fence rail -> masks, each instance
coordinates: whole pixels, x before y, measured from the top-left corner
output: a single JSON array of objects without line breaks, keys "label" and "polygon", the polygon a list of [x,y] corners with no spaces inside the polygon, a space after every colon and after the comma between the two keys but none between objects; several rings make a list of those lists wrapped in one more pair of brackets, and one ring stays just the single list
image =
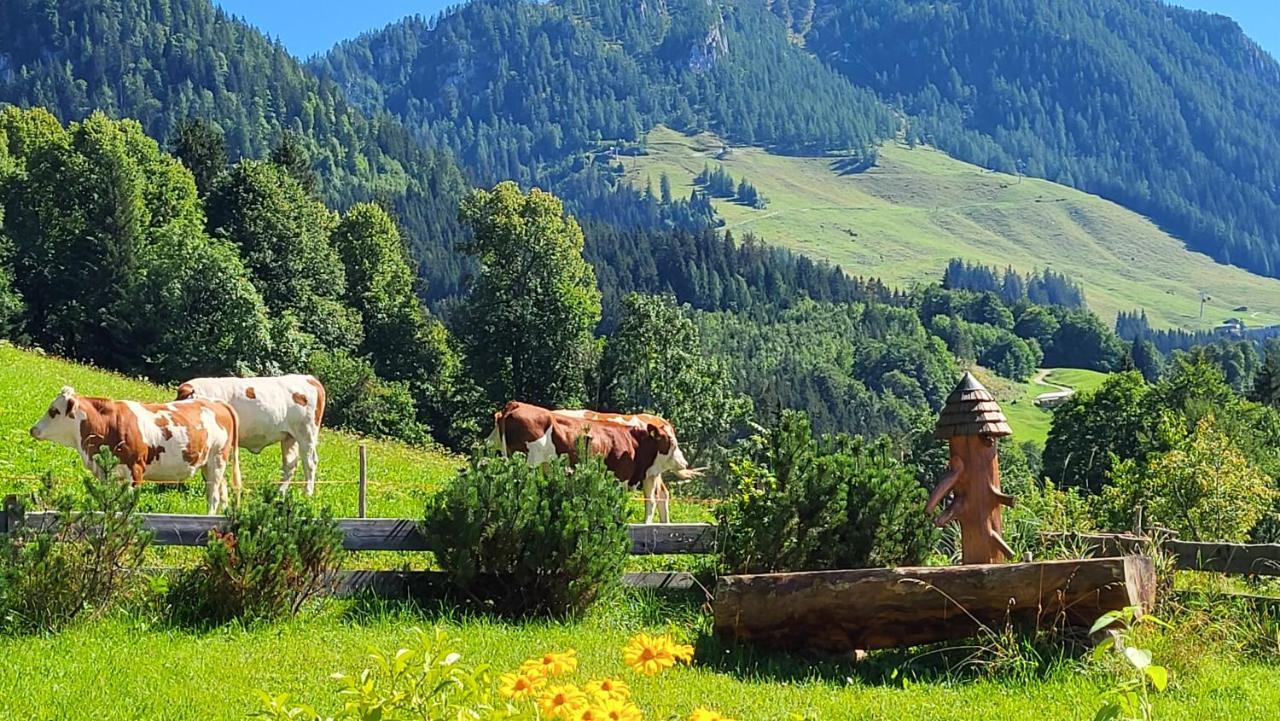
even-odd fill
[{"label": "fence rail", "polygon": [[[1251,544],[1220,542],[1201,542],[1166,539],[1158,542],[1160,549],[1171,556],[1176,569],[1212,572],[1227,574],[1280,576],[1280,544]],[[1128,534],[1053,533],[1049,537],[1084,544],[1097,556],[1114,556],[1139,553],[1153,542],[1150,538]]]},{"label": "fence rail", "polygon": [[[344,536],[343,548],[353,551],[426,551],[428,547],[416,520],[388,518],[338,518],[338,525]],[[632,555],[684,554],[706,554],[715,552],[717,527],[713,524],[690,523],[686,524],[629,524],[628,531],[632,545],[630,551]],[[139,514],[144,528],[151,532],[157,545],[206,546],[210,531],[220,527],[224,519],[218,516],[183,514]],[[14,498],[5,498],[4,511],[0,515],[0,532],[4,532],[20,523],[39,529],[52,529],[57,523],[57,513],[42,511],[22,514]]]}]

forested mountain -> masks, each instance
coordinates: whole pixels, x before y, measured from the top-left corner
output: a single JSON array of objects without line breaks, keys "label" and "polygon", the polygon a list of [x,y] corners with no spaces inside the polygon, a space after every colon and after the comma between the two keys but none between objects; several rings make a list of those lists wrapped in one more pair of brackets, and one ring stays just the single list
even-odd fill
[{"label": "forested mountain", "polygon": [[209,119],[223,133],[231,159],[265,156],[289,130],[298,138],[319,180],[323,197],[338,208],[363,200],[378,200],[393,208],[435,295],[456,294],[462,270],[453,248],[459,233],[456,208],[465,186],[461,172],[447,156],[426,148],[395,120],[384,114],[365,114],[350,105],[339,88],[310,74],[281,46],[202,0],[93,0],[86,2],[31,0],[8,0],[0,5],[0,102],[47,108],[64,121],[83,119],[96,110],[138,120],[148,135],[166,142],[185,118]]},{"label": "forested mountain", "polygon": [[432,20],[415,16],[342,44],[312,64],[321,76],[334,79],[366,111],[390,110],[431,145],[453,149],[482,182],[511,177],[525,183],[553,181],[581,169],[589,151],[636,141],[658,122],[682,129],[715,129],[738,141],[768,145],[790,152],[850,151],[866,156],[898,127],[889,109],[864,90],[858,89],[789,41],[785,29],[756,2],[709,3],[704,0],[557,0],[545,3],[528,0],[477,0]]},{"label": "forested mountain", "polygon": [[858,84],[872,88],[910,115],[910,138],[934,144],[964,160],[992,168],[1047,178],[1106,197],[1147,215],[1195,248],[1219,260],[1272,276],[1280,275],[1280,147],[1274,142],[1280,129],[1280,66],[1227,18],[1178,8],[1156,0],[817,0],[811,19],[797,24],[789,7],[805,3],[772,3],[804,36],[806,47]]}]

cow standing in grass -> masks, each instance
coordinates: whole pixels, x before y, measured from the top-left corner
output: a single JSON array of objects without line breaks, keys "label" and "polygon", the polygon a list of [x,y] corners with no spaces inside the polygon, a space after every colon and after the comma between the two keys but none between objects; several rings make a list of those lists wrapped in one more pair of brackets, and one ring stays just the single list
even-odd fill
[{"label": "cow standing in grass", "polygon": [[179,400],[194,398],[214,399],[229,403],[240,416],[239,446],[257,454],[268,446],[280,443],[282,456],[281,492],[286,492],[301,458],[308,496],[314,494],[318,461],[319,436],[326,400],[325,388],[317,379],[308,375],[286,375],[275,377],[238,378],[234,377],[190,379],[179,386],[177,396]]},{"label": "cow standing in grass", "polygon": [[[238,420],[236,412],[229,404],[215,400],[198,399],[160,404],[80,396],[69,386],[63,388],[42,417],[30,430],[30,436],[76,449],[87,467],[103,480],[112,474],[131,479],[135,486],[144,481],[186,481],[199,469],[204,475],[209,515],[215,514],[228,503],[226,475],[230,471],[232,485],[239,496],[241,488],[238,447]],[[101,468],[94,457],[104,448],[114,455],[119,465],[112,469]]]},{"label": "cow standing in grass", "polygon": [[603,458],[607,466],[619,480],[633,487],[640,486],[645,498],[645,523],[652,523],[656,509],[662,522],[669,522],[669,495],[662,480],[662,473],[672,472],[681,477],[690,477],[697,473],[689,468],[670,423],[656,417],[642,419],[638,416],[608,418],[614,414],[597,414],[591,411],[553,411],[530,404],[513,401],[495,415],[495,428],[488,440],[505,455],[515,451],[525,453],[529,465],[542,465],[564,454],[576,463],[577,441],[584,436],[590,437],[589,452]]}]

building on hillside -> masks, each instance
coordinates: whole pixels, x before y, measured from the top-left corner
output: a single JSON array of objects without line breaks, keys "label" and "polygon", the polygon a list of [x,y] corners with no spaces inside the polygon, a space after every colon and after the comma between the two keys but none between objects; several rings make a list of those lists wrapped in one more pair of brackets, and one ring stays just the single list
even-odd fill
[{"label": "building on hillside", "polygon": [[1225,320],[1214,329],[1214,333],[1219,335],[1237,337],[1242,336],[1246,329],[1246,324],[1239,318],[1233,317]]},{"label": "building on hillside", "polygon": [[1049,392],[1038,395],[1034,400],[1034,404],[1038,407],[1048,409],[1052,409],[1061,405],[1074,395],[1075,390],[1069,389],[1064,390]]}]

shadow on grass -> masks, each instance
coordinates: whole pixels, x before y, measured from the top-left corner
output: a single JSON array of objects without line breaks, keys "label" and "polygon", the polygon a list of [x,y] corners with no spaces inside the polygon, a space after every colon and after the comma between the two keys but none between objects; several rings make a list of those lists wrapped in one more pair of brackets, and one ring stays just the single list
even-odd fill
[{"label": "shadow on grass", "polygon": [[671,625],[696,629],[705,626],[708,610],[706,593],[700,588],[678,589],[620,588],[610,591],[583,612],[554,613],[543,610],[523,611],[534,605],[531,599],[513,599],[508,588],[502,587],[491,593],[470,593],[454,586],[439,574],[421,575],[414,574],[410,583],[394,588],[366,589],[350,596],[343,617],[345,621],[358,624],[380,623],[391,617],[402,618],[407,616],[423,623],[485,621],[517,626],[522,624],[596,622],[608,625],[657,626]]},{"label": "shadow on grass", "polygon": [[859,174],[873,167],[875,163],[874,158],[867,158],[852,156],[836,160],[831,163],[831,169],[839,175],[844,176]]},{"label": "shadow on grass", "polygon": [[868,654],[776,651],[741,643],[704,633],[695,645],[697,665],[748,680],[766,680],[783,682],[824,681],[843,683],[854,682],[879,686],[902,686],[909,682],[963,682],[994,678],[1043,679],[1058,664],[1080,658],[1091,649],[1086,635],[1079,629],[1021,630],[1007,628],[997,633],[986,633],[976,638],[910,648],[873,651]]}]

